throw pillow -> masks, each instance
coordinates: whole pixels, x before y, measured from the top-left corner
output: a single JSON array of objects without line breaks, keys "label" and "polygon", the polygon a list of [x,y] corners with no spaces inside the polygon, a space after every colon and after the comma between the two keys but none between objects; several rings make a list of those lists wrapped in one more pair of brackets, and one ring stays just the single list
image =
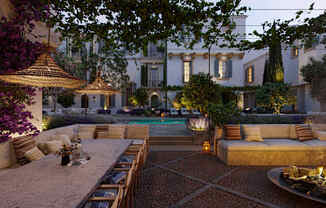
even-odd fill
[{"label": "throw pillow", "polygon": [[228,140],[241,140],[241,136],[240,125],[225,125],[225,138]]},{"label": "throw pillow", "polygon": [[296,125],[296,132],[297,136],[300,141],[305,141],[314,139],[313,133],[310,127],[306,125]]},{"label": "throw pillow", "polygon": [[326,141],[326,131],[316,131],[316,134],[319,140],[324,141]]},{"label": "throw pillow", "polygon": [[261,132],[259,127],[246,127],[246,130],[244,132],[245,136],[245,140],[250,142],[251,141],[261,142],[264,141],[262,137],[261,136]]},{"label": "throw pillow", "polygon": [[29,162],[28,161],[26,157],[23,155],[29,150],[30,150],[36,146],[35,141],[32,136],[25,136],[21,137],[13,138],[11,141],[13,145],[15,151],[15,155],[18,163],[22,165],[23,165]]},{"label": "throw pillow", "polygon": [[70,146],[71,146],[71,141],[68,135],[62,134],[58,135],[57,136],[57,140],[60,140],[61,141],[63,145]]},{"label": "throw pillow", "polygon": [[46,155],[50,153],[48,152],[46,142],[41,142],[37,144],[37,148],[38,147],[40,151],[42,151],[43,154]]},{"label": "throw pillow", "polygon": [[46,147],[49,154],[56,154],[62,147],[63,146],[62,141],[54,140],[56,141],[50,141],[46,142]]},{"label": "throw pillow", "polygon": [[30,161],[33,161],[42,159],[45,155],[36,147],[35,147],[30,150],[26,152],[25,152],[24,156]]}]

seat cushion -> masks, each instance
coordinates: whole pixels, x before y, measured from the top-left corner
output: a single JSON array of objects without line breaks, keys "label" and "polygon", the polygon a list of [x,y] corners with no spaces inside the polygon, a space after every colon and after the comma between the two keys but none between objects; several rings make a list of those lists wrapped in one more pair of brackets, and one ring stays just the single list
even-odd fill
[{"label": "seat cushion", "polygon": [[299,151],[307,150],[311,150],[311,147],[308,145],[301,142],[295,140],[285,139],[266,139],[262,142],[267,145],[268,145],[268,150],[273,151],[294,151],[301,150]]},{"label": "seat cushion", "polygon": [[315,131],[316,136],[319,140],[324,141],[326,141],[326,131]]},{"label": "seat cushion", "polygon": [[125,126],[123,125],[109,125],[108,131],[108,135],[107,138],[112,139],[123,139],[125,136]]},{"label": "seat cushion", "polygon": [[38,148],[39,147],[35,147],[30,150],[26,152],[25,152],[24,156],[30,161],[40,160],[41,159],[45,156]]},{"label": "seat cushion", "polygon": [[50,154],[56,154],[63,146],[63,145],[62,141],[56,140],[52,141],[51,141],[44,143],[46,144],[47,152]]},{"label": "seat cushion", "polygon": [[262,142],[248,142],[244,140],[220,140],[219,142],[218,140],[218,145],[224,149],[228,150],[229,151],[246,151],[263,150],[267,150],[269,146],[266,144]]},{"label": "seat cushion", "polygon": [[240,125],[225,125],[225,139],[230,140],[241,140],[241,134]]},{"label": "seat cushion", "polygon": [[303,143],[306,145],[308,145],[314,150],[326,150],[326,141],[321,141],[318,139],[312,139],[314,140],[310,140],[302,142]]},{"label": "seat cushion", "polygon": [[[291,130],[290,125],[286,124],[259,124],[257,125],[250,125],[253,126],[258,126],[260,129],[262,138],[266,139],[279,138],[290,138],[291,136]],[[247,126],[251,126],[249,125],[243,125],[243,127]]]},{"label": "seat cushion", "polygon": [[303,141],[311,140],[314,139],[313,133],[311,129],[308,125],[296,125],[296,131],[298,139],[298,140]]},{"label": "seat cushion", "polygon": [[249,127],[243,128],[244,138],[245,136],[245,141],[250,141],[248,142],[255,141],[259,142],[263,141],[263,138],[261,136],[260,128],[255,126],[251,126]]},{"label": "seat cushion", "polygon": [[125,136],[126,139],[144,139],[144,138],[149,136],[149,126],[147,125],[126,125]]},{"label": "seat cushion", "polygon": [[32,149],[36,146],[36,143],[32,136],[23,136],[21,137],[13,138],[11,141],[13,145],[15,152],[16,158],[18,163],[22,165],[26,164],[28,161],[26,157],[24,156],[25,152],[26,152]]}]

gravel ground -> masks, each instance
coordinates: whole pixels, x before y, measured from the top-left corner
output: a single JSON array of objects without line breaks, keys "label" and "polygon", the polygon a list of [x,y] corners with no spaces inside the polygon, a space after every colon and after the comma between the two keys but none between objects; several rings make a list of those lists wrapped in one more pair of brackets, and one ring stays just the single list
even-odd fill
[{"label": "gravel ground", "polygon": [[287,192],[277,187],[268,180],[266,173],[271,167],[238,167],[226,166],[214,156],[195,152],[150,152],[148,160],[143,173],[143,179],[140,187],[136,194],[136,208],[164,207],[165,208],[222,208],[226,207],[239,208],[314,208],[325,208],[326,206],[297,196]]}]

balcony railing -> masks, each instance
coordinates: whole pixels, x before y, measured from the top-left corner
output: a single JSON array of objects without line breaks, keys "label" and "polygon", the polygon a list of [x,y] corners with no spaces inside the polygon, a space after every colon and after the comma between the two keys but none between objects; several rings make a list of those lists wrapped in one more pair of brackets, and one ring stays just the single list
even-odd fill
[{"label": "balcony railing", "polygon": [[148,88],[158,88],[162,87],[162,85],[163,81],[161,80],[149,80],[148,83]]}]

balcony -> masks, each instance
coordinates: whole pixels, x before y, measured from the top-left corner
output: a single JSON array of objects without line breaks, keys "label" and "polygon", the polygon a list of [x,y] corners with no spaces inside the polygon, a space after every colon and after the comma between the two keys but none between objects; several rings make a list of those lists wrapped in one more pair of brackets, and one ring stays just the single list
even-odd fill
[{"label": "balcony", "polygon": [[147,88],[158,88],[162,87],[163,81],[164,80],[150,80],[149,79]]}]

